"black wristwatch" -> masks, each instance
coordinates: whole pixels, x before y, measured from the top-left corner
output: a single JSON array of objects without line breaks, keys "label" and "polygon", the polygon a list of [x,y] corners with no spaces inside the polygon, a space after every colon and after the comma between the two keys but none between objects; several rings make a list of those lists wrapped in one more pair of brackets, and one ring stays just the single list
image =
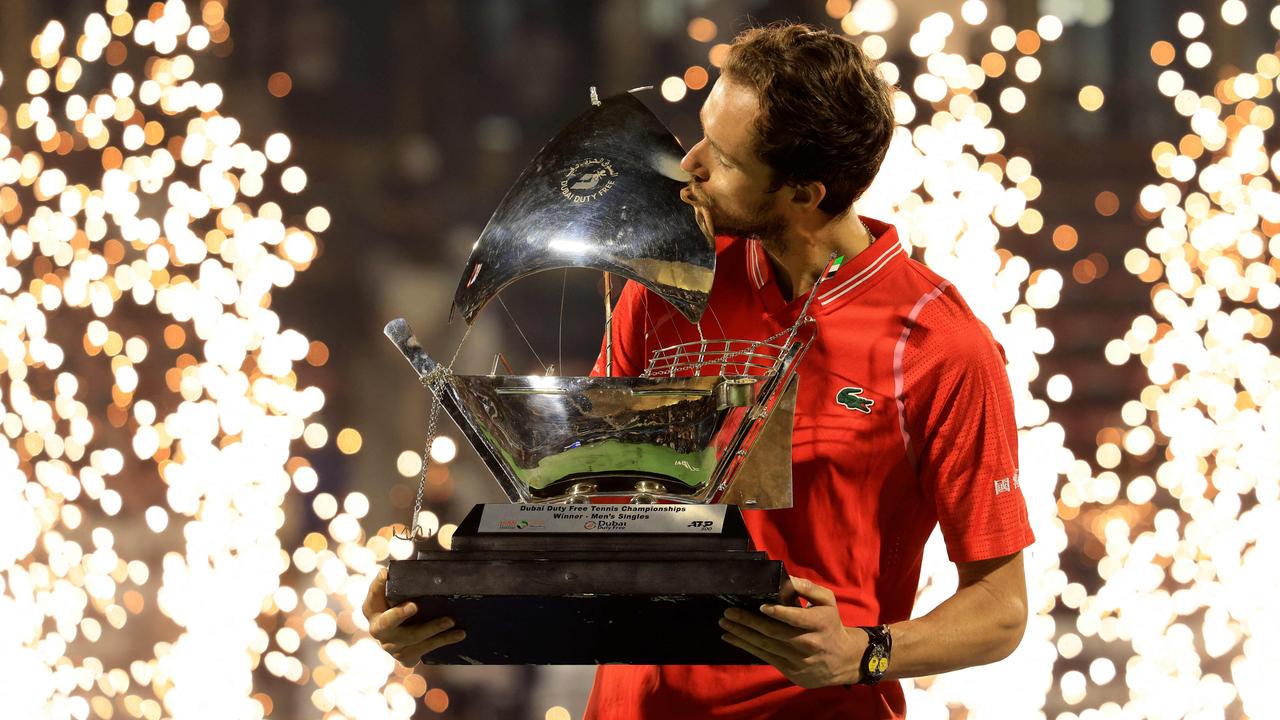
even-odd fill
[{"label": "black wristwatch", "polygon": [[860,677],[857,684],[873,685],[879,682],[885,674],[889,666],[892,641],[888,625],[860,627],[868,636],[868,644],[860,663]]}]

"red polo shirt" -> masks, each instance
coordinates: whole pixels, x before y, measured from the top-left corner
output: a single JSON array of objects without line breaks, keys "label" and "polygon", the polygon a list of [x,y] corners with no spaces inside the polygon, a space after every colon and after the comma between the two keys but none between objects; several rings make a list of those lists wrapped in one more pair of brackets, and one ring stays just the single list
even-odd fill
[{"label": "red polo shirt", "polygon": [[[1002,349],[949,283],[907,255],[892,226],[864,218],[876,239],[823,284],[810,309],[819,330],[801,365],[793,435],[793,507],[782,510],[748,510],[743,513],[755,546],[785,563],[786,571],[832,589],[847,627],[897,622],[910,618],[919,578],[923,549],[934,526],[939,524],[952,562],[976,561],[1012,554],[1033,541],[1018,477],[1016,424]],[[807,690],[793,685],[771,666],[610,666],[599,667],[586,717],[604,720],[643,718],[896,718],[904,715],[905,699],[899,683]],[[722,237],[717,239],[717,270],[702,328],[704,338],[761,339],[792,325],[805,299],[785,300],[774,280],[772,267],[758,240]],[[659,298],[632,281],[624,289],[613,318],[613,375],[640,375],[653,349],[698,339],[698,330]],[[603,373],[603,353],[592,373]]]}]

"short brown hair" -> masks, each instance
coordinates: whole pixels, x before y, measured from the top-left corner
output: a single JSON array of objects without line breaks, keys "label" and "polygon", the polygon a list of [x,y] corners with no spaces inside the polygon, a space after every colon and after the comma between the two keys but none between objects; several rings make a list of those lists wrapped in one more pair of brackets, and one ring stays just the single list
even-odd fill
[{"label": "short brown hair", "polygon": [[756,152],[774,172],[773,187],[818,180],[826,187],[826,196],[818,207],[833,216],[845,213],[870,184],[884,159],[894,128],[892,89],[879,75],[874,64],[853,40],[829,31],[802,24],[778,24],[745,30],[735,38],[721,70],[726,77],[751,87],[759,97],[761,111],[756,127]]}]

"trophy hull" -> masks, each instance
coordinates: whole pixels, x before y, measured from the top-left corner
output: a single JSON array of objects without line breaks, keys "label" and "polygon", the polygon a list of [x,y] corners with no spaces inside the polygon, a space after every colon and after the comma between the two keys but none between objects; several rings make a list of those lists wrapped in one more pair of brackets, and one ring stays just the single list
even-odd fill
[{"label": "trophy hull", "polygon": [[791,431],[799,363],[814,333],[811,323],[787,346],[772,346],[778,351],[767,371],[760,372],[751,350],[733,350],[720,365],[743,374],[697,374],[661,377],[575,377],[453,374],[444,370],[424,352],[402,318],[388,324],[385,331],[424,381],[437,395],[442,406],[479,454],[511,502],[584,502],[595,497],[647,502],[711,503],[732,502],[755,508],[783,508],[791,505]]},{"label": "trophy hull", "polygon": [[504,376],[452,376],[448,382],[446,410],[482,452],[512,501],[533,502],[561,499],[589,487],[588,495],[634,494],[637,482],[649,481],[652,495],[695,500],[711,491],[716,470],[746,409],[724,404],[721,377],[694,377],[661,379],[627,378]]}]

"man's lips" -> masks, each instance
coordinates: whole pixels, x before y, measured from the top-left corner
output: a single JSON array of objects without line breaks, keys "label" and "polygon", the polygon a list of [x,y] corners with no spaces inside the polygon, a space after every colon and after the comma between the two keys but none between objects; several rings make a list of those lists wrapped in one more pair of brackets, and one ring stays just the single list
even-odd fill
[{"label": "man's lips", "polygon": [[702,199],[694,188],[687,185],[681,189],[680,194],[681,199],[686,203],[692,205],[705,205]]}]

